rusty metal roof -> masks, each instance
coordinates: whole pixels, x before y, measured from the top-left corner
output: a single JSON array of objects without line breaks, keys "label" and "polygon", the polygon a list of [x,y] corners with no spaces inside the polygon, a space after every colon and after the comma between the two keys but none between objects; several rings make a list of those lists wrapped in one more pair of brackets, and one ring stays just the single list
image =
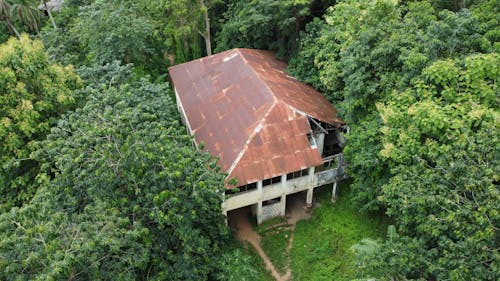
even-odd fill
[{"label": "rusty metal roof", "polygon": [[314,118],[337,127],[346,124],[336,116],[336,110],[322,95],[309,86],[286,74],[286,64],[274,58],[274,54],[268,51],[245,49],[234,49],[174,66],[168,70],[196,143],[204,142],[206,151],[219,158],[219,163],[223,170],[228,172],[228,180],[234,177],[238,178],[238,186],[264,179],[299,170],[322,163],[321,157],[317,149],[311,147],[307,135],[311,130],[306,116]]}]

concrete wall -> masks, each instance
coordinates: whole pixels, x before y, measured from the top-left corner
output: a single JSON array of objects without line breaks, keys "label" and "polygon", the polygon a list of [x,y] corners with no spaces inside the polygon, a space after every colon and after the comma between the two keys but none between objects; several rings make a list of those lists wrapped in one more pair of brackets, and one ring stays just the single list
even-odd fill
[{"label": "concrete wall", "polygon": [[286,181],[286,176],[284,174],[285,182],[282,182],[270,185],[264,186],[260,189],[258,188],[251,191],[244,192],[228,196],[222,204],[222,208],[227,211],[251,205],[256,204],[260,201],[264,201],[269,200],[286,195],[306,190],[314,186],[314,178],[309,175],[302,177],[293,179]]},{"label": "concrete wall", "polygon": [[271,219],[275,217],[280,216],[281,212],[281,202],[277,202],[262,207],[262,211],[261,220],[263,222],[267,220]]},{"label": "concrete wall", "polygon": [[323,133],[318,133],[314,135],[314,137],[317,147],[319,154],[322,155],[323,153],[324,144],[325,134]]},{"label": "concrete wall", "polygon": [[192,132],[190,125],[188,121],[182,104],[177,91],[175,87],[174,88],[174,92],[175,92],[177,108],[181,116],[181,120],[186,127],[187,131],[190,135],[193,135]]},{"label": "concrete wall", "polygon": [[[295,193],[307,190],[306,202],[309,206],[312,202],[313,190],[316,187],[336,182],[339,176],[343,176],[342,156],[337,154],[338,164],[336,168],[315,173],[314,167],[309,167],[309,171],[308,175],[301,177],[287,180],[285,174],[281,176],[281,182],[272,185],[262,186],[262,181],[257,182],[257,189],[227,196],[222,204],[223,213],[232,210],[247,206],[252,206],[253,213],[257,215],[257,222],[260,223],[265,220],[279,215],[284,216],[286,205],[286,196]],[[279,202],[271,204],[263,207],[261,202],[277,198],[281,198]]]}]

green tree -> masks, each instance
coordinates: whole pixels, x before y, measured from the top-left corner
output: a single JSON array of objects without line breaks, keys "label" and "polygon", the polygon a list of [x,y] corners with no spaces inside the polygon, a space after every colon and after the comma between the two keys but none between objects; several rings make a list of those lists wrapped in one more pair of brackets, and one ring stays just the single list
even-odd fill
[{"label": "green tree", "polygon": [[134,71],[139,76],[150,75],[161,80],[164,76],[165,69],[168,65],[164,43],[165,39],[161,35],[166,16],[156,14],[152,8],[153,4],[148,1],[106,1],[72,0],[65,2],[61,10],[53,16],[58,28],[55,30],[49,23],[43,28],[42,37],[49,53],[53,59],[61,63],[72,64],[76,66],[112,63],[117,60],[123,63],[134,63]]},{"label": "green tree", "polygon": [[[0,217],[0,255],[5,258],[0,266],[7,269],[0,273],[0,279],[40,280],[50,278],[57,280],[72,278],[80,280],[130,280],[139,279],[206,280],[217,268],[219,254],[228,233],[220,210],[224,175],[219,174],[214,160],[207,154],[194,150],[181,124],[172,95],[166,84],[153,84],[145,80],[115,83],[111,81],[104,83],[87,75],[87,79],[94,85],[84,89],[88,96],[84,106],[68,114],[58,122],[36,153],[36,157],[45,161],[40,178],[43,184],[32,203]],[[108,71],[107,77],[132,77],[126,68],[110,65],[96,69],[99,74]]]},{"label": "green tree", "polygon": [[104,1],[98,0],[87,6],[82,7],[72,31],[78,36],[81,44],[86,47],[89,53],[87,59],[91,62],[106,63],[115,60],[120,60],[125,63],[129,63],[133,62],[138,63],[143,62],[150,53],[150,49],[147,43],[153,30],[153,26],[146,17],[142,16],[137,9],[137,5],[130,1]]},{"label": "green tree", "polygon": [[94,1],[88,0],[67,0],[58,12],[54,16],[54,20],[58,28],[56,29],[49,25],[42,26],[41,37],[51,58],[56,61],[63,64],[71,64],[78,67],[84,63],[88,63],[87,58],[88,48],[81,41],[78,33],[74,32],[76,23],[79,19],[80,8],[90,5]]},{"label": "green tree", "polygon": [[0,21],[5,23],[10,33],[14,35],[18,38],[21,38],[21,33],[24,32],[33,31],[39,34],[39,29],[41,21],[40,12],[37,8],[37,3],[33,0],[0,0]]},{"label": "green tree", "polygon": [[399,4],[395,1],[343,1],[332,7],[325,16],[325,23],[314,21],[303,36],[298,56],[291,61],[291,68],[294,74],[322,89],[330,100],[334,102],[351,128],[347,147],[344,152],[349,165],[349,172],[354,179],[353,190],[360,205],[367,209],[381,209],[394,218],[399,234],[398,238],[381,244],[380,252],[365,266],[376,276],[384,280],[498,280],[498,207],[493,203],[498,201],[498,140],[498,90],[496,85],[498,74],[498,1],[474,1],[468,8],[453,12],[426,1],[409,1]]},{"label": "green tree", "polygon": [[229,8],[224,14],[221,30],[216,34],[216,51],[218,52],[233,48],[241,47],[273,50],[278,52],[278,56],[283,57],[288,57],[296,49],[296,44],[297,36],[303,23],[310,14],[309,6],[315,1],[309,0],[263,1],[257,0],[252,1],[234,1]]},{"label": "green tree", "polygon": [[346,157],[349,161],[349,171],[354,179],[354,191],[360,204],[369,209],[375,209],[384,204],[377,199],[381,192],[381,188],[390,177],[389,167],[386,162],[378,153],[382,148],[380,128],[383,124],[375,104],[389,100],[393,91],[399,91],[410,85],[410,81],[419,75],[426,66],[439,59],[453,57],[476,52],[490,52],[495,50],[497,37],[487,30],[493,28],[492,21],[498,17],[490,1],[484,1],[466,10],[455,13],[447,10],[438,11],[427,1],[412,2],[402,5],[388,1],[343,1],[332,7],[325,16],[325,24],[314,23],[315,27],[311,29],[311,36],[305,34],[297,57],[291,61],[292,73],[322,89],[329,99],[339,108],[341,115],[351,127],[348,146],[345,151]]},{"label": "green tree", "polygon": [[42,141],[50,131],[50,128],[63,113],[74,106],[76,101],[74,91],[81,86],[81,81],[70,66],[63,67],[50,62],[41,42],[37,40],[31,41],[27,35],[22,35],[21,39],[11,38],[7,43],[0,45],[0,141],[2,145],[0,149],[0,193],[2,198],[0,210],[4,211],[15,205],[19,206],[30,200],[36,190],[37,182],[35,178],[38,172],[39,162],[32,158],[31,153],[38,148],[38,141]]},{"label": "green tree", "polygon": [[22,24],[27,25],[30,30],[35,32],[39,35],[39,25],[41,20],[40,16],[40,12],[37,7],[37,2],[34,0],[12,0],[10,10],[12,17]]},{"label": "green tree", "polygon": [[17,30],[12,22],[11,17],[11,5],[12,5],[11,1],[7,0],[0,0],[0,20],[5,23],[8,29],[16,35],[17,39],[21,37],[19,32]]},{"label": "green tree", "polygon": [[51,192],[45,187],[41,187],[32,205],[28,204],[20,208],[14,208],[9,212],[0,215],[0,228],[1,232],[0,251],[2,255],[0,262],[2,269],[0,276],[5,280],[132,280],[138,277],[134,269],[145,266],[148,260],[148,232],[140,223],[132,222],[106,203],[102,202],[97,202],[86,207],[84,211],[77,214],[70,214],[59,208],[53,206],[65,201],[64,195]]},{"label": "green tree", "polygon": [[170,61],[170,64],[180,63],[199,58],[204,54],[208,55],[212,55],[211,28],[212,24],[210,18],[211,9],[223,1],[217,0],[155,0],[153,1],[143,1],[142,6],[152,17],[157,24],[157,28],[162,36],[162,41],[166,50],[166,55]]},{"label": "green tree", "polygon": [[[416,254],[417,260],[422,261],[421,268],[415,268],[413,272],[407,272],[407,277],[418,276],[440,280],[497,280],[500,276],[497,262],[499,258],[497,228],[500,222],[500,209],[497,203],[500,199],[498,183],[500,167],[500,152],[498,144],[500,114],[495,108],[499,101],[497,81],[500,76],[500,57],[496,54],[468,56],[464,59],[438,61],[426,68],[410,89],[394,95],[392,99],[380,108],[384,125],[381,130],[383,134],[383,150],[379,153],[391,163],[392,176],[388,184],[382,186],[382,199],[388,208],[387,213],[397,218],[399,232],[423,250]],[[396,263],[400,269],[405,267],[404,259],[396,254]]]}]

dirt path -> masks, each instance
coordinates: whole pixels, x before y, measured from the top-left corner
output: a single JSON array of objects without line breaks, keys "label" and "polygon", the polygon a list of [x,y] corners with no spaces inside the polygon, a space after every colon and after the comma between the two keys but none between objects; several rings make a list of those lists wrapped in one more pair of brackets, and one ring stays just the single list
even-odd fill
[{"label": "dirt path", "polygon": [[[280,281],[287,281],[292,279],[292,271],[289,265],[286,267],[286,271],[284,275],[280,275],[271,261],[261,246],[261,237],[253,228],[249,221],[248,222],[247,210],[241,209],[234,214],[232,223],[235,228],[236,226],[238,239],[249,242],[255,249],[266,265],[266,269],[270,271],[275,280]],[[293,199],[288,202],[287,211],[287,224],[290,225],[291,233],[286,250],[289,254],[293,245],[293,241],[296,224],[299,220],[307,219],[311,217],[311,210],[305,206],[305,201],[299,197]]]},{"label": "dirt path", "polygon": [[287,281],[291,274],[291,271],[283,276],[280,275],[271,261],[260,245],[261,240],[261,236],[255,232],[247,218],[247,214],[242,210],[241,213],[235,214],[233,223],[234,223],[237,229],[237,235],[240,240],[249,242],[256,250],[259,255],[263,260],[266,266],[266,269],[270,271],[273,277],[278,281]]}]

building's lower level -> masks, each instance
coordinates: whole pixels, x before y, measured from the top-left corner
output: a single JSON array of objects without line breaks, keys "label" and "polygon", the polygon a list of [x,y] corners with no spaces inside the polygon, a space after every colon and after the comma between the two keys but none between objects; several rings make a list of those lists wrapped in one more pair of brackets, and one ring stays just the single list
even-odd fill
[{"label": "building's lower level", "polygon": [[337,182],[344,174],[344,166],[341,154],[339,154],[324,158],[323,166],[312,167],[292,173],[286,174],[270,179],[263,180],[239,188],[237,193],[233,192],[227,192],[222,207],[223,214],[227,217],[227,212],[233,210],[248,206],[251,206],[254,214],[256,215],[258,224],[275,217],[285,215],[287,196],[298,192],[307,191],[306,202],[308,206],[312,206],[314,188],[333,183],[332,198],[334,201],[336,194],[336,186]]}]

